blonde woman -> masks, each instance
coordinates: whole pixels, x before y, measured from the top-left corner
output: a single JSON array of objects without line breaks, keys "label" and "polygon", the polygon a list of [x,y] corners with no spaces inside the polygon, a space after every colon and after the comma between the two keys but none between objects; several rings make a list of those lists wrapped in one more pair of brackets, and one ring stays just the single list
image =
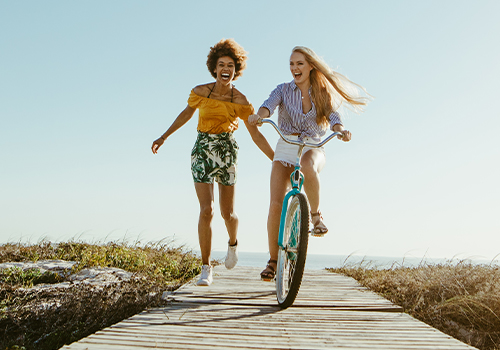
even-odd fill
[{"label": "blonde woman", "polygon": [[[365,89],[333,70],[309,48],[298,46],[292,50],[290,58],[290,68],[293,78],[291,82],[278,85],[259,109],[257,114],[251,115],[247,121],[252,125],[257,125],[260,118],[268,118],[279,106],[278,126],[288,138],[318,143],[329,127],[332,131],[340,132],[339,139],[347,142],[351,140],[351,132],[345,130],[338,110],[343,104],[359,113],[367,103],[368,99]],[[274,279],[277,264],[279,227],[282,203],[289,185],[289,178],[294,166],[297,153],[297,146],[287,144],[280,137],[275,150],[271,174],[270,205],[267,224],[270,259],[266,267],[261,273],[261,278],[266,281]],[[306,147],[301,158],[301,169],[305,176],[304,186],[310,205],[314,236],[322,236],[328,232],[319,208],[320,202],[320,179],[319,175],[325,164],[326,159],[324,149],[312,149]]]},{"label": "blonde woman", "polygon": [[216,80],[211,83],[196,86],[190,93],[187,106],[178,116],[167,131],[159,138],[153,142],[152,149],[154,155],[168,138],[172,134],[190,120],[197,109],[199,109],[198,136],[191,154],[191,170],[200,206],[198,233],[203,266],[197,285],[207,286],[212,283],[212,267],[210,263],[212,234],[211,222],[213,217],[214,197],[214,180],[218,183],[220,208],[229,236],[227,255],[225,261],[226,268],[232,269],[238,261],[237,244],[238,217],[234,210],[234,188],[237,176],[237,157],[239,148],[233,134],[238,127],[239,118],[243,120],[254,142],[269,158],[273,160],[273,150],[256,126],[248,124],[247,119],[255,111],[243,94],[233,86],[232,82],[238,78],[246,66],[246,51],[232,39],[218,41],[210,50],[207,61],[208,70]]}]

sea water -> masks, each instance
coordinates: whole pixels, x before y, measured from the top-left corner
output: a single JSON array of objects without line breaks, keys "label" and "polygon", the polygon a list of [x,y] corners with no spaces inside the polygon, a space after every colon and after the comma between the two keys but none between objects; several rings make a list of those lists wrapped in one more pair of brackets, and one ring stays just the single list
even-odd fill
[{"label": "sea water", "polygon": [[[337,268],[345,266],[361,266],[367,268],[375,268],[380,269],[400,267],[412,267],[441,264],[450,263],[455,264],[462,260],[476,264],[490,264],[491,261],[476,259],[444,259],[421,257],[388,257],[372,256],[350,255],[330,255],[308,254],[306,260],[306,269],[314,269]],[[260,252],[239,252],[239,257],[238,266],[260,267],[264,268],[269,258],[269,254]],[[212,259],[216,259],[223,262],[226,252],[220,251],[212,251]],[[498,263],[498,260],[494,263]]]}]

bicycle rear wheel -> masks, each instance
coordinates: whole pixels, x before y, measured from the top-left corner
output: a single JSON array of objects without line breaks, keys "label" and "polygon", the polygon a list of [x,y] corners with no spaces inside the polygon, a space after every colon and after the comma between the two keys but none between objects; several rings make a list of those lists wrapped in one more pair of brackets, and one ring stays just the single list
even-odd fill
[{"label": "bicycle rear wheel", "polygon": [[281,308],[286,308],[292,305],[297,295],[302,279],[306,259],[308,240],[309,216],[309,209],[307,200],[304,194],[298,193],[292,197],[286,215],[283,237],[284,241],[284,248],[280,248],[278,258],[278,268],[276,280],[276,290],[278,303]]}]

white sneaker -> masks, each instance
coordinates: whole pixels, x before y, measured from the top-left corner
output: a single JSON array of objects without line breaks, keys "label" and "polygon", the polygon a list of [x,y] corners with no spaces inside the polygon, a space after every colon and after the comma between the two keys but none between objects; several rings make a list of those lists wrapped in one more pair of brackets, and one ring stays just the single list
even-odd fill
[{"label": "white sneaker", "polygon": [[225,266],[227,269],[231,269],[235,267],[238,261],[238,255],[237,246],[238,242],[236,240],[236,244],[234,246],[230,246],[228,242],[228,249],[227,254],[225,260]]},{"label": "white sneaker", "polygon": [[212,283],[213,279],[212,274],[212,266],[210,265],[203,265],[202,268],[200,277],[196,284],[199,286],[208,286]]}]

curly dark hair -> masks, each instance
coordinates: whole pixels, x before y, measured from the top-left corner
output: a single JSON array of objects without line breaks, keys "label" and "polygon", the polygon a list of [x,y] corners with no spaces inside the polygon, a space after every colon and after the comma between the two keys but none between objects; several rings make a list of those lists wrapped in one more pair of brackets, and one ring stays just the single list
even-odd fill
[{"label": "curly dark hair", "polygon": [[241,75],[243,70],[246,68],[247,52],[233,39],[223,39],[217,43],[217,44],[210,48],[207,61],[207,66],[210,73],[214,78],[217,78],[215,71],[217,62],[220,57],[226,56],[230,57],[234,60],[235,64],[235,74],[233,80],[235,80]]}]

